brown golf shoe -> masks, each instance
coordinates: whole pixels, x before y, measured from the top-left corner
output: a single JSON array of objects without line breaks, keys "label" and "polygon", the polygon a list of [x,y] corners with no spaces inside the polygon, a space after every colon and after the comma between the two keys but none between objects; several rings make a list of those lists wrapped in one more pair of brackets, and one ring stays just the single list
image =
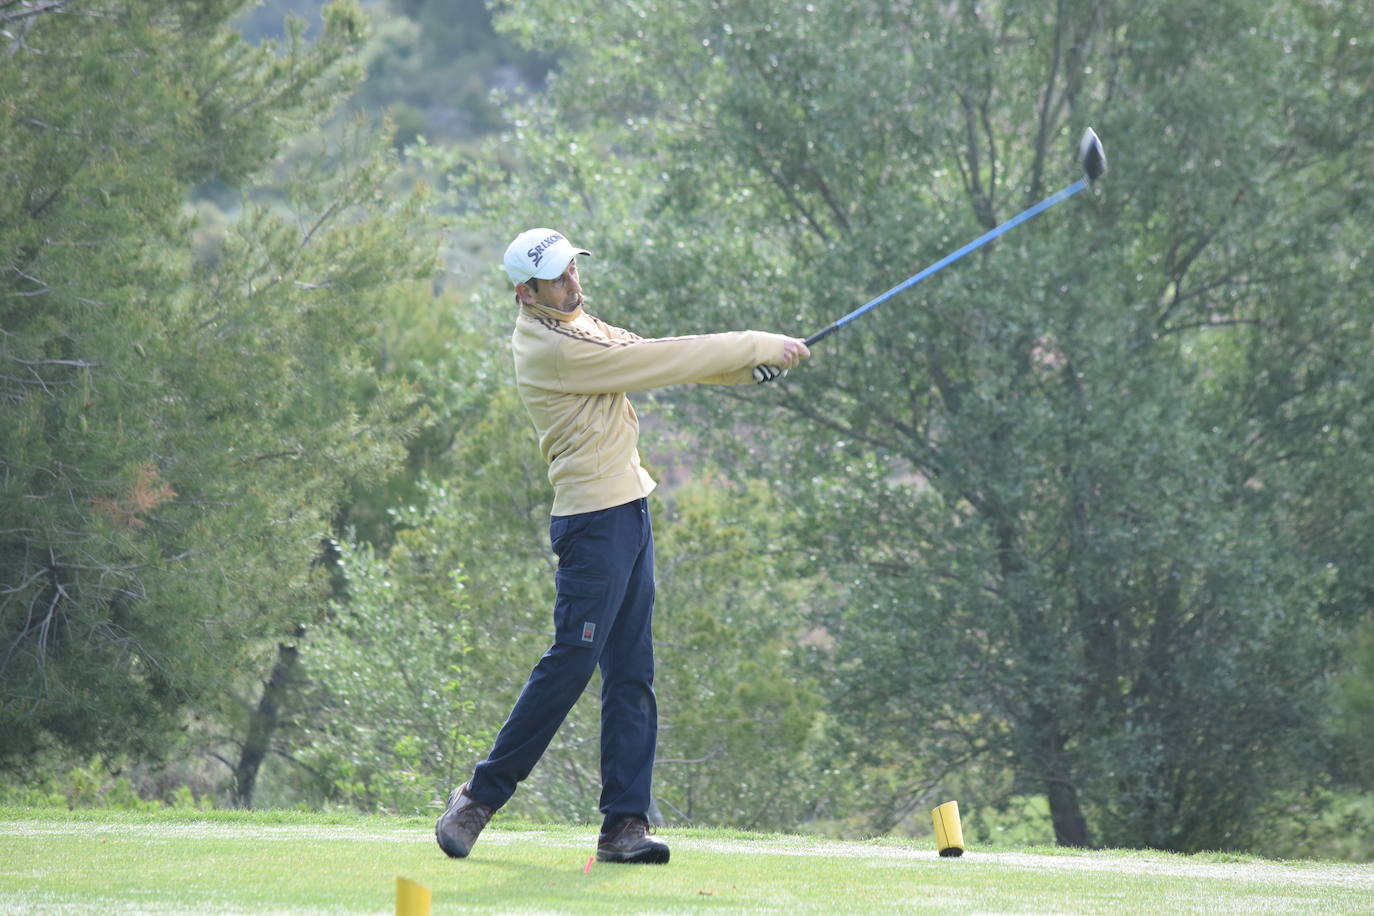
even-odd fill
[{"label": "brown golf shoe", "polygon": [[479,802],[467,793],[467,783],[451,792],[447,809],[437,822],[435,832],[439,847],[450,857],[462,858],[468,855],[478,836],[493,814],[493,809]]},{"label": "brown golf shoe", "polygon": [[648,822],[641,817],[630,817],[622,821],[607,833],[602,833],[599,838],[596,857],[597,861],[615,863],[666,864],[669,860],[670,851],[666,843],[651,837]]}]

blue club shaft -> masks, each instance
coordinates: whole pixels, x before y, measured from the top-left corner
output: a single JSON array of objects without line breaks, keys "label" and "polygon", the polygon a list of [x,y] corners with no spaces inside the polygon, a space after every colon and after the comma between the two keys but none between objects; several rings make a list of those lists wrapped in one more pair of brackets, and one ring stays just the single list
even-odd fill
[{"label": "blue club shaft", "polygon": [[810,346],[872,309],[1023,222],[1083,190],[1088,186],[1087,178],[1081,178],[1072,184],[1011,218],[962,247],[834,322],[830,326],[806,339],[806,344]]}]

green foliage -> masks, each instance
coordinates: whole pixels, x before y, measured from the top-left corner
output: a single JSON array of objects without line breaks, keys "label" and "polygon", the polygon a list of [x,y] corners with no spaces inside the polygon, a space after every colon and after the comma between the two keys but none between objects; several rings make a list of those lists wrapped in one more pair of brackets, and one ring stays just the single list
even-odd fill
[{"label": "green foliage", "polygon": [[[366,73],[347,99],[347,109],[374,117],[387,113],[398,123],[397,148],[401,149],[422,135],[433,141],[459,142],[498,130],[503,123],[500,103],[493,92],[524,94],[538,89],[550,68],[547,55],[519,48],[510,38],[495,33],[485,0],[392,0],[367,6],[372,22],[365,44],[357,51],[356,62]],[[232,20],[250,42],[280,40],[298,29],[309,40],[317,39],[324,0],[264,0]]]},{"label": "green foliage", "polygon": [[[1133,7],[760,0],[707,4],[532,0],[496,6],[501,42],[492,41],[481,3],[398,1],[371,32],[353,3],[327,6],[313,45],[298,21],[275,43],[253,48],[227,27],[243,4],[136,1],[91,17],[54,6],[1,9],[0,175],[0,766],[15,772],[54,752],[83,762],[8,797],[143,805],[140,782],[85,761],[158,758],[234,725],[275,643],[304,624],[303,665],[316,678],[289,715],[301,796],[413,811],[441,796],[483,749],[547,639],[551,584],[545,472],[508,379],[509,288],[494,263],[505,240],[526,225],[554,224],[597,253],[584,269],[593,312],[650,336],[753,326],[807,334],[1075,177],[1071,146],[1086,123],[1105,137],[1113,169],[1100,189],[1055,209],[829,339],[780,386],[666,391],[646,403],[645,457],[683,454],[700,477],[659,497],[660,789],[666,815],[693,822],[911,833],[945,791],[971,802],[967,828],[985,839],[1049,830],[1061,841],[1190,849],[1253,846],[1287,854],[1366,855],[1370,641],[1349,638],[1368,618],[1373,549],[1369,223],[1374,155],[1374,12],[1359,4],[1166,1]],[[581,703],[511,810],[581,820],[595,809],[595,702]],[[432,292],[427,196],[394,167],[403,146],[458,216],[449,293]],[[398,106],[391,138],[354,123],[327,145],[310,134],[367,70],[356,107]],[[340,522],[356,531],[334,606],[319,544]],[[548,93],[521,104],[484,95],[503,65],[515,95],[558,59]],[[417,137],[491,129],[509,111],[509,134],[456,149],[409,143]]]},{"label": "green foliage", "polygon": [[[462,472],[445,481],[422,483],[417,504],[395,510],[395,543],[382,555],[367,548],[344,548],[345,599],[336,604],[334,618],[317,628],[303,652],[312,685],[302,762],[329,781],[331,796],[369,810],[421,811],[463,778],[489,745],[551,633],[553,561],[545,529],[550,493],[523,409],[509,386],[483,392],[480,381],[467,387],[467,420],[448,460]],[[783,509],[765,487],[706,479],[675,491],[671,506],[656,506],[659,582],[656,629],[662,726],[656,782],[664,815],[684,821],[781,827],[809,816],[819,778],[812,756],[825,725],[818,689],[798,663],[802,599],[816,588],[791,567],[797,551],[786,542]],[[589,699],[576,707],[541,764],[508,807],[514,813],[584,820],[594,815],[599,787],[599,712],[594,685]]]},{"label": "green foliage", "polygon": [[0,767],[19,767],[44,747],[155,758],[173,749],[187,710],[213,713],[231,704],[228,693],[262,663],[259,653],[316,611],[324,583],[310,568],[338,503],[353,482],[378,477],[395,461],[417,417],[407,415],[405,389],[378,378],[368,357],[377,311],[433,269],[422,190],[393,199],[384,192],[395,165],[383,141],[354,130],[328,148],[319,140],[279,181],[280,200],[245,204],[211,257],[192,258],[188,190],[211,179],[231,185],[263,172],[283,146],[323,118],[355,74],[349,58],[365,28],[358,8],[344,1],[328,7],[322,37],[307,46],[294,30],[283,45],[251,48],[223,24],[238,5],[150,2],[124,4],[107,16],[65,15],[46,8],[27,19],[0,76],[0,155],[7,181],[0,195],[0,519],[0,732]]},{"label": "green foliage", "polygon": [[970,848],[1019,847],[1048,844],[1053,841],[1053,828],[1047,799],[1043,796],[1010,796],[995,806],[983,805],[971,807],[966,815],[961,805],[961,824],[965,839]]},{"label": "green foliage", "polygon": [[303,761],[328,784],[328,795],[368,809],[419,811],[444,796],[485,752],[548,635],[553,582],[545,526],[550,493],[531,433],[512,435],[529,427],[513,391],[483,377],[487,357],[456,338],[448,356],[419,371],[422,389],[437,407],[436,423],[426,432],[435,469],[454,468],[454,478],[441,484],[421,477],[412,491],[413,503],[393,509],[387,546],[343,545],[342,590],[331,617],[312,632],[302,656],[312,687],[295,724],[304,734]]},{"label": "green foliage", "polygon": [[[1088,123],[1105,137],[1114,170],[1098,193],[1062,207],[826,342],[811,363],[769,392],[684,394],[680,399],[731,476],[765,478],[799,510],[816,565],[846,592],[812,609],[835,645],[828,657],[831,715],[850,730],[847,755],[863,774],[908,773],[873,801],[875,826],[951,768],[1012,766],[1022,789],[1045,791],[1059,840],[1188,849],[1240,846],[1257,826],[1258,800],[1312,772],[1340,633],[1363,612],[1369,579],[1367,405],[1369,374],[1366,220],[1371,178],[1368,60],[1369,14],[1346,6],[1163,3],[1128,12],[1007,2],[981,5],[810,3],[604,5],[559,0],[507,8],[500,25],[532,43],[552,41],[566,65],[544,99],[513,124],[520,160],[509,176],[455,157],[448,172],[485,192],[472,224],[493,226],[514,208],[525,222],[554,222],[610,263],[586,279],[601,316],[652,334],[748,325],[808,332],[1075,177],[1072,143]],[[739,431],[770,428],[767,449]]]},{"label": "green foliage", "polygon": [[[471,627],[459,571],[432,568],[432,556],[413,553],[406,531],[384,565],[369,548],[340,547],[340,564],[349,600],[335,603],[333,616],[305,646],[313,688],[320,696],[309,754],[313,768],[329,775],[334,796],[368,810],[420,812],[433,800],[435,783],[455,784],[494,732],[475,720],[466,631]],[[414,573],[417,565],[430,575]]]},{"label": "green foliage", "polygon": [[763,481],[733,484],[727,478],[699,468],[699,476],[673,492],[670,505],[656,517],[657,597],[655,628],[661,732],[655,775],[657,801],[692,824],[741,826],[746,829],[782,829],[806,820],[814,814],[823,780],[817,757],[827,724],[820,689],[800,658],[807,627],[804,609],[821,585],[798,568],[799,550],[788,534],[788,509]]},{"label": "green foliage", "polygon": [[125,811],[152,811],[168,809],[206,811],[214,808],[213,798],[207,795],[198,798],[188,785],[178,786],[164,799],[142,797],[129,776],[120,774],[130,765],[126,758],[107,762],[100,754],[86,762],[75,764],[27,780],[16,778],[0,782],[0,804],[18,807],[65,807],[71,809],[107,809]]},{"label": "green foliage", "polygon": [[394,0],[370,10],[377,18],[376,28],[360,57],[367,74],[349,100],[350,109],[372,112],[388,111],[406,126],[409,142],[420,134],[431,140],[459,142],[496,131],[502,124],[502,113],[493,89],[522,94],[541,84],[550,64],[543,54],[522,50],[494,31],[484,0]]},{"label": "green foliage", "polygon": [[1374,794],[1367,792],[1336,791],[1322,788],[1311,792],[1279,794],[1272,808],[1265,832],[1252,841],[1251,847],[1256,854],[1274,858],[1362,862],[1374,862]]},{"label": "green foliage", "polygon": [[1333,770],[1340,783],[1367,791],[1374,790],[1374,738],[1369,725],[1374,721],[1374,619],[1365,623],[1349,646],[1346,669],[1337,680],[1333,721],[1336,760]]}]

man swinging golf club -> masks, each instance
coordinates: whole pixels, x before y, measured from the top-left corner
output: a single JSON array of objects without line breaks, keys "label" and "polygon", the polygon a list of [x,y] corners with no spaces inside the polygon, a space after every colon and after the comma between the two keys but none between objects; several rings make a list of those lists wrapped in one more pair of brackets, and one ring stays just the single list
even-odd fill
[{"label": "man swinging golf club", "polygon": [[470,780],[453,791],[435,829],[439,847],[451,857],[467,857],[482,828],[532,770],[599,665],[602,674],[600,834],[596,858],[602,862],[667,863],[669,846],[650,835],[648,819],[657,728],[651,619],[654,599],[654,555],[647,497],[656,485],[639,463],[637,416],[625,393],[690,382],[725,384],[769,381],[810,355],[802,339],[755,331],[646,339],[585,313],[576,257],[590,255],[556,231],[537,227],[517,236],[503,258],[520,309],[512,339],[517,385],[536,432],[554,490],[549,537],[557,559],[553,644],[534,668],[486,760],[477,765]]}]

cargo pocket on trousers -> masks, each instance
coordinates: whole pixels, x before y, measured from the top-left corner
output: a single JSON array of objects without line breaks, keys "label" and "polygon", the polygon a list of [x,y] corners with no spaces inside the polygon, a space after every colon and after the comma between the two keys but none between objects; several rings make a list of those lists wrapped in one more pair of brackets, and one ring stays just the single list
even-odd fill
[{"label": "cargo pocket on trousers", "polygon": [[604,640],[602,621],[606,604],[608,581],[606,577],[573,570],[558,570],[555,577],[557,594],[554,612],[555,644],[592,648],[601,645]]}]

